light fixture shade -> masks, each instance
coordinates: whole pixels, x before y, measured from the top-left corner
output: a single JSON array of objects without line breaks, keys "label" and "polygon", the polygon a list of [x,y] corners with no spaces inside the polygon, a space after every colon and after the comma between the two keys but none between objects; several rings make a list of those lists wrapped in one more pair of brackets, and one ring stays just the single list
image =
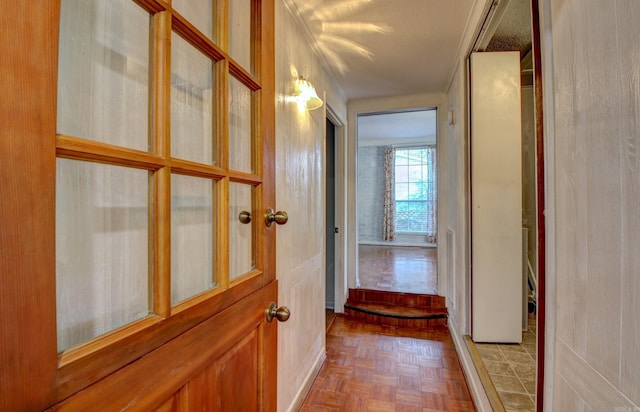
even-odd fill
[{"label": "light fixture shade", "polygon": [[300,103],[301,103],[305,106],[307,110],[313,110],[319,108],[323,105],[323,101],[319,98],[315,89],[312,84],[301,76],[296,82],[296,97]]}]

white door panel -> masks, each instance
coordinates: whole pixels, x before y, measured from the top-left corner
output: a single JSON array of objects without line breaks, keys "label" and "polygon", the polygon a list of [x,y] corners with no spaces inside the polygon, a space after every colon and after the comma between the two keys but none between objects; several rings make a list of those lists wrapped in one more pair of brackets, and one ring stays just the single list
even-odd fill
[{"label": "white door panel", "polygon": [[472,259],[472,337],[475,342],[521,342],[522,296],[522,258],[521,131],[520,68],[519,52],[487,53],[474,53],[471,57],[471,171]]}]

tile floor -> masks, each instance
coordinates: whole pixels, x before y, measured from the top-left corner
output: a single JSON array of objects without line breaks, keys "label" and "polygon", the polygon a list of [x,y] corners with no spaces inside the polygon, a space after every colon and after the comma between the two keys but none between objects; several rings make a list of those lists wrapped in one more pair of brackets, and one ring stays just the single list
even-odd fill
[{"label": "tile floor", "polygon": [[388,291],[429,294],[437,294],[437,248],[384,246],[372,245],[359,245],[358,267],[358,288]]},{"label": "tile floor", "polygon": [[337,315],[327,335],[327,358],[300,410],[304,412],[335,411],[417,411],[426,412],[430,411],[469,412],[475,410],[450,335],[448,331],[433,331],[368,324],[348,317]]},{"label": "tile floor", "polygon": [[503,404],[507,412],[516,411],[535,411],[536,359],[536,320],[535,315],[529,314],[529,329],[523,333],[523,344],[507,344],[475,343],[476,347]]}]

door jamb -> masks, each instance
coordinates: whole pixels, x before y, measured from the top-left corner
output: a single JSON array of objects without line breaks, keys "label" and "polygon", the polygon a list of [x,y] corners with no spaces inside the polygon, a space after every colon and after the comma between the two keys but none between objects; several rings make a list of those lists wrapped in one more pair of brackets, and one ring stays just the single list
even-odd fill
[{"label": "door jamb", "polygon": [[536,361],[537,365],[536,388],[536,412],[542,412],[544,401],[545,355],[546,299],[546,249],[545,198],[545,157],[544,136],[545,132],[544,123],[543,100],[544,102],[541,50],[540,21],[540,10],[537,0],[531,0],[531,8],[532,46],[534,66],[534,99],[536,155],[537,219],[537,239],[538,243],[537,252],[538,266],[537,289],[536,293],[537,299],[536,309],[537,313],[536,348],[537,354]]},{"label": "door jamb", "polygon": [[[546,224],[545,219],[547,203],[545,197],[546,178],[545,171],[547,167],[545,161],[546,153],[544,143],[544,137],[548,130],[545,126],[550,124],[550,120],[544,117],[544,108],[552,99],[549,93],[549,80],[542,77],[543,69],[541,42],[541,28],[549,12],[547,2],[541,8],[538,0],[530,0],[531,12],[532,48],[534,65],[534,94],[536,157],[536,189],[537,229],[537,247],[538,273],[536,294],[537,298],[536,310],[537,314],[536,346],[536,412],[542,412],[544,408],[545,376],[545,356],[553,357],[553,354],[546,355],[546,290],[547,286],[546,277]],[[468,332],[472,333],[472,302],[469,298]],[[495,10],[495,3],[486,13],[485,25],[490,21]],[[472,273],[472,268],[470,264],[468,282],[470,292]],[[470,106],[470,89],[466,95],[466,107]],[[469,206],[472,189],[470,180],[468,184]],[[469,214],[468,240],[471,236],[471,223]],[[478,40],[466,58],[468,63],[470,55],[476,48]],[[545,50],[545,58],[550,58],[550,51]],[[471,247],[469,239],[469,259],[471,259]],[[472,160],[469,153],[468,167]],[[467,138],[471,130],[467,129]],[[482,29],[478,37],[483,35]],[[547,77],[550,72],[545,70]]]},{"label": "door jamb", "polygon": [[343,123],[339,118],[331,106],[327,104],[325,117],[333,123],[334,127],[334,140],[335,148],[334,152],[335,160],[335,226],[339,228],[339,232],[335,237],[335,256],[334,277],[335,281],[334,292],[334,313],[343,313],[348,293],[347,281],[346,248],[347,231],[346,194],[347,183],[346,180],[346,159],[347,147],[346,130]]}]

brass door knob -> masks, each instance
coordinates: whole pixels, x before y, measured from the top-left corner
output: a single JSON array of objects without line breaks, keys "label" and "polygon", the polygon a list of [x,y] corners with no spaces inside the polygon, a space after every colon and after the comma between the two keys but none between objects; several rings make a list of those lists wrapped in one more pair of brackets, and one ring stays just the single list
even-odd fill
[{"label": "brass door knob", "polygon": [[276,223],[280,225],[286,224],[288,220],[288,214],[284,211],[280,211],[274,212],[274,209],[268,208],[265,214],[265,223],[267,227],[271,227],[272,223]]},{"label": "brass door knob", "polygon": [[289,319],[290,315],[290,311],[286,306],[282,306],[277,308],[275,303],[271,302],[267,311],[266,316],[269,323],[275,318],[281,322],[285,322]]},{"label": "brass door knob", "polygon": [[243,224],[247,224],[251,222],[251,213],[245,210],[244,210],[240,212],[239,217],[239,221]]}]

